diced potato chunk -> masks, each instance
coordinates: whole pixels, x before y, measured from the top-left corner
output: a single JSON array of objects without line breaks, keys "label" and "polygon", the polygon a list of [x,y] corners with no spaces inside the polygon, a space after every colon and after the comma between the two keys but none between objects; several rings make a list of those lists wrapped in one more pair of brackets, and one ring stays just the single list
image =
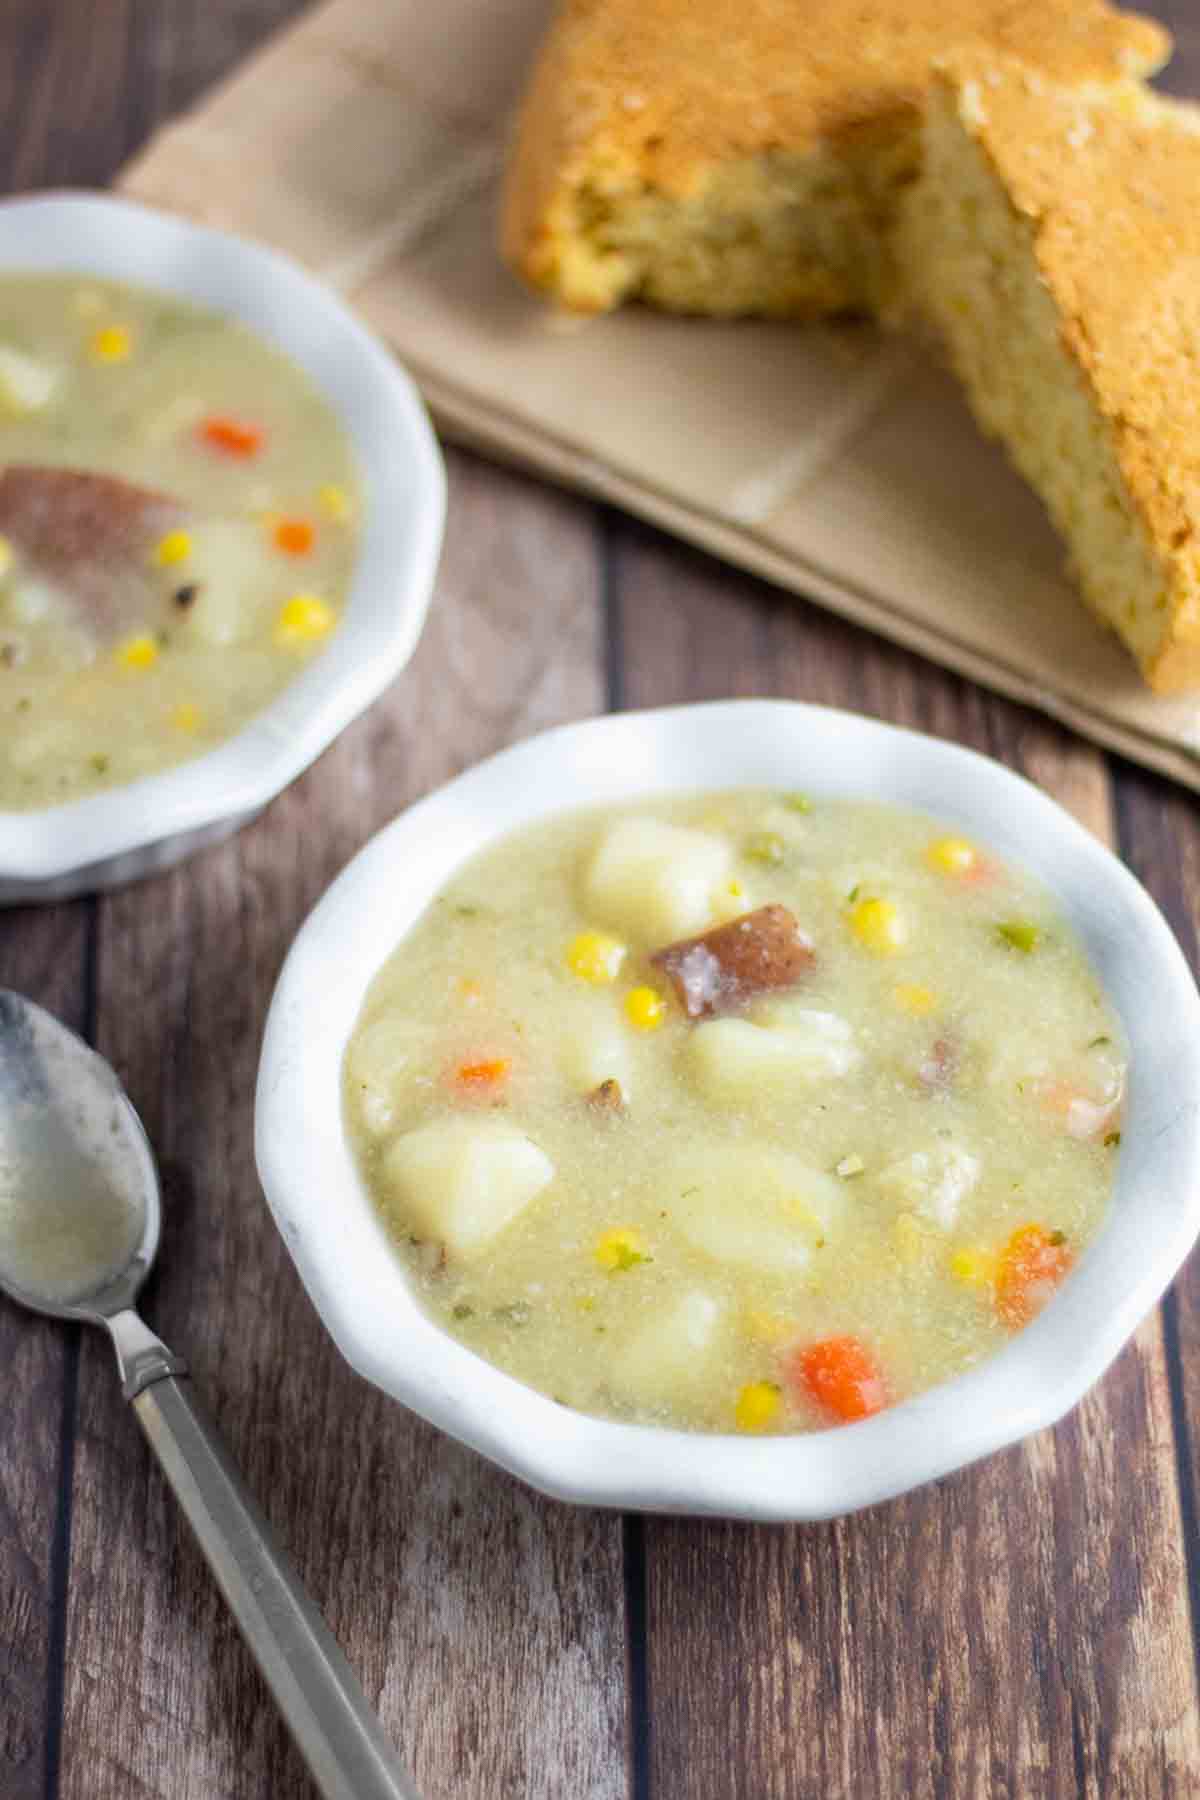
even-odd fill
[{"label": "diced potato chunk", "polygon": [[54,398],[61,384],[61,372],[7,345],[0,345],[0,409],[11,415],[22,416],[45,409]]},{"label": "diced potato chunk", "polygon": [[928,1149],[918,1150],[888,1165],[879,1176],[879,1186],[896,1197],[908,1209],[944,1230],[949,1230],[956,1222],[961,1204],[977,1185],[982,1171],[981,1160],[960,1145],[944,1142]]},{"label": "diced potato chunk", "polygon": [[209,518],[196,525],[192,557],[180,577],[197,586],[197,595],[186,614],[187,632],[208,645],[233,645],[253,635],[279,605],[278,571],[273,563],[266,534],[247,521]]},{"label": "diced potato chunk", "polygon": [[794,1088],[844,1076],[861,1060],[849,1024],[837,1015],[811,1008],[792,1008],[780,1016],[787,1022],[760,1022],[739,1018],[720,1018],[700,1023],[692,1034],[685,1053],[697,1081],[712,1098],[730,1104],[740,1104],[762,1093],[776,1095]]},{"label": "diced potato chunk", "polygon": [[383,1175],[405,1221],[419,1237],[443,1243],[450,1252],[467,1258],[483,1251],[554,1178],[554,1166],[540,1148],[514,1126],[502,1120],[454,1117],[432,1122],[396,1139],[383,1157]]},{"label": "diced potato chunk", "polygon": [[719,838],[691,829],[637,817],[620,821],[606,832],[588,868],[585,884],[586,906],[598,919],[647,945],[700,932],[716,918],[718,886],[730,880],[734,856],[730,845]]},{"label": "diced potato chunk", "polygon": [[606,1004],[576,1010],[568,1016],[559,1049],[560,1066],[567,1083],[577,1092],[584,1095],[592,1094],[606,1082],[614,1079],[619,1085],[623,1098],[628,1101],[632,1093],[632,1059],[629,1033],[623,1029],[614,1006]]},{"label": "diced potato chunk", "polygon": [[687,1290],[664,1311],[658,1313],[623,1345],[610,1368],[614,1387],[634,1401],[647,1405],[662,1404],[706,1391],[711,1386],[713,1358],[725,1309],[721,1301],[700,1289]]},{"label": "diced potato chunk", "polygon": [[663,1206],[673,1225],[695,1249],[721,1263],[771,1274],[803,1271],[842,1213],[847,1200],[844,1186],[789,1152],[739,1144],[709,1146],[704,1153],[671,1166],[672,1193],[663,1189]]}]

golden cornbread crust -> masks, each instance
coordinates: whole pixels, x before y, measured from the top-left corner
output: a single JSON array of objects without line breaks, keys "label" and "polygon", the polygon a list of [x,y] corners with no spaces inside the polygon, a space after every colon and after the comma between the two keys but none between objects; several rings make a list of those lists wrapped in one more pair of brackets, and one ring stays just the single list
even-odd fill
[{"label": "golden cornbread crust", "polygon": [[[1089,0],[567,0],[543,46],[518,122],[503,204],[502,247],[507,260],[529,283],[580,310],[603,310],[633,296],[693,311],[812,314],[875,301],[887,281],[885,236],[896,193],[918,172],[920,111],[935,57],[960,44],[1024,56],[1065,83],[1100,82],[1151,71],[1168,55],[1170,38],[1157,24]],[[803,209],[825,205],[830,217],[805,224]]]},{"label": "golden cornbread crust", "polygon": [[[1134,84],[1107,94],[1066,92],[1011,60],[961,55],[950,58],[936,80],[958,128],[981,152],[1020,230],[1021,259],[1031,261],[1038,289],[1051,303],[1064,376],[1043,395],[1046,413],[1059,403],[1067,381],[1087,399],[1097,451],[1086,480],[1077,480],[1060,443],[1052,461],[1038,451],[1031,469],[1027,450],[1036,419],[1011,408],[999,431],[1046,500],[1070,546],[1073,571],[1093,605],[1132,647],[1151,686],[1166,693],[1200,685],[1200,109],[1160,98]],[[993,425],[1003,330],[1018,278],[1014,268],[990,280],[1000,299],[985,328],[971,337],[971,298],[952,294],[953,265],[939,266],[927,235],[923,249],[926,308],[936,315],[982,422]],[[961,185],[962,143],[942,155],[945,188]],[[1107,583],[1115,552],[1127,574],[1118,600]],[[978,238],[981,212],[974,205],[968,230]],[[1136,541],[1123,550],[1115,530]],[[938,180],[933,157],[926,182]]]}]

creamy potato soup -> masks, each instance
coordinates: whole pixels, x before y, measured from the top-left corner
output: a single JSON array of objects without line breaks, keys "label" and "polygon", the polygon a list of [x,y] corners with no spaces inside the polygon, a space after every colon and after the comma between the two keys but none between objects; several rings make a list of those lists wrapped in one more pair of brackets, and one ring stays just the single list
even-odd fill
[{"label": "creamy potato soup", "polygon": [[912,812],[765,792],[739,792],[559,818],[509,838],[468,864],[418,921],[373,983],[345,1057],[345,1108],[364,1179],[433,1318],[475,1352],[562,1403],[591,1413],[708,1431],[791,1432],[862,1418],[966,1369],[1001,1346],[1043,1307],[1097,1229],[1112,1187],[1126,1071],[1122,1031],[1077,942],[1040,887],[981,847]]},{"label": "creamy potato soup", "polygon": [[354,558],[358,499],[351,451],[337,420],[301,371],[238,324],[163,294],[71,276],[0,276],[0,810],[40,809],[165,768],[210,748],[239,729],[293,678],[337,624]]}]

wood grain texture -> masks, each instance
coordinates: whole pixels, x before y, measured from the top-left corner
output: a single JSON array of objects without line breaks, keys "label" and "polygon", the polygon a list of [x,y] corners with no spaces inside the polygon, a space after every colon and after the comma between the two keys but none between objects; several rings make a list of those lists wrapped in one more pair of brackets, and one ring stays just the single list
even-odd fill
[{"label": "wood grain texture", "polygon": [[[1059,1429],[909,1497],[847,1521],[769,1533],[732,1525],[645,1523],[651,1792],[663,1800],[803,1800],[818,1795],[925,1797],[1183,1795],[1200,1791],[1200,1740],[1180,1494],[1173,1445],[1171,1394],[1161,1324],[1151,1319],[1105,1381]],[[778,598],[722,566],[618,520],[610,555],[627,700],[644,706],[726,690],[820,700],[918,726],[986,750],[1039,781],[1103,839],[1113,840],[1112,790],[1102,758],[1033,714],[985,697],[899,651]]]},{"label": "wood grain texture", "polygon": [[[3,1432],[0,1436],[0,1794],[7,1800],[41,1800],[54,1762],[48,1728],[57,1706],[62,1645],[56,1635],[55,1600],[60,1597],[66,1574],[64,1488],[70,1473],[72,1419],[68,1416],[75,1389],[78,1333],[26,1316],[0,1299],[0,1368],[4,1376]],[[79,905],[48,910],[24,910],[0,917],[0,986],[17,988],[80,1030],[86,1023],[89,950],[89,907]]]}]

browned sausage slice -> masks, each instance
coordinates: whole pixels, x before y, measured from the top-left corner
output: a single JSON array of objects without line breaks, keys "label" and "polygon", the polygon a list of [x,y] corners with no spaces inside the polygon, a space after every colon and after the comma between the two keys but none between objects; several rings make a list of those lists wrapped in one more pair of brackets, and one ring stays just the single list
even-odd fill
[{"label": "browned sausage slice", "polygon": [[45,580],[75,605],[79,621],[105,640],[145,622],[151,609],[161,611],[162,601],[150,558],[155,542],[184,517],[184,506],[170,496],[109,475],[58,468],[12,465],[0,472],[0,529],[30,573]]},{"label": "browned sausage slice", "polygon": [[764,992],[791,987],[800,981],[816,961],[812,945],[789,909],[779,904],[768,904],[694,938],[675,943],[654,954],[650,960],[670,978],[687,1016],[697,1019],[739,1008]]}]

